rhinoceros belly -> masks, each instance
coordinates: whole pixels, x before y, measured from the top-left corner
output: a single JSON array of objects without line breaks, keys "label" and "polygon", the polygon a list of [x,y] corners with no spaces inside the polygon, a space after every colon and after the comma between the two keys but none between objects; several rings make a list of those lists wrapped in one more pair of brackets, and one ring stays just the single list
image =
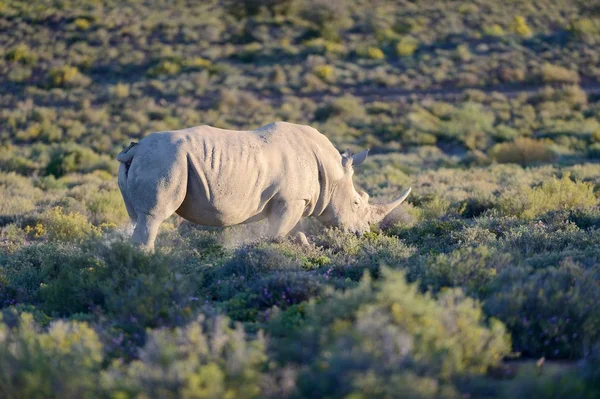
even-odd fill
[{"label": "rhinoceros belly", "polygon": [[245,203],[237,197],[220,197],[209,200],[203,196],[196,195],[192,192],[188,192],[184,201],[176,213],[185,219],[197,224],[208,226],[223,227],[252,222],[262,220],[268,216],[269,203],[268,201],[263,204],[250,200]]},{"label": "rhinoceros belly", "polygon": [[211,157],[204,159],[199,157],[189,156],[188,161],[188,180],[186,196],[181,206],[176,212],[182,217],[197,224],[220,227],[230,226],[260,220],[268,216],[271,201],[278,191],[277,185],[273,183],[267,168],[262,162],[248,159],[244,156],[240,156],[232,162],[214,162]]}]

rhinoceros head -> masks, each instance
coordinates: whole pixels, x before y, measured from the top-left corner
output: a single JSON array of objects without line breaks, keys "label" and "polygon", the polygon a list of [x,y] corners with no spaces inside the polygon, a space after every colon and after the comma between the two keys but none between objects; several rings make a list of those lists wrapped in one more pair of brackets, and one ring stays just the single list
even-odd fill
[{"label": "rhinoceros head", "polygon": [[358,234],[364,234],[370,230],[370,224],[374,224],[379,222],[389,213],[404,201],[412,190],[409,188],[402,193],[398,198],[388,203],[382,204],[369,204],[369,196],[365,191],[358,192],[355,190],[352,179],[353,173],[353,165],[359,165],[367,158],[368,150],[363,151],[360,153],[353,155],[347,150],[342,156],[342,165],[344,169],[344,177],[334,185],[333,192],[329,204],[319,219],[325,225],[337,227],[344,231],[351,232]]}]

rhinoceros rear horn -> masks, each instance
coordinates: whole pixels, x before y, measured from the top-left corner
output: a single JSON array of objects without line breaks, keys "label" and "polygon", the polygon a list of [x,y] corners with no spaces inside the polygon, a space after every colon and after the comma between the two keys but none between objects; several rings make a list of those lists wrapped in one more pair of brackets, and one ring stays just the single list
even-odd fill
[{"label": "rhinoceros rear horn", "polygon": [[372,223],[378,223],[387,215],[398,206],[407,198],[411,191],[411,188],[406,189],[398,198],[389,203],[385,204],[380,204],[372,205]]}]

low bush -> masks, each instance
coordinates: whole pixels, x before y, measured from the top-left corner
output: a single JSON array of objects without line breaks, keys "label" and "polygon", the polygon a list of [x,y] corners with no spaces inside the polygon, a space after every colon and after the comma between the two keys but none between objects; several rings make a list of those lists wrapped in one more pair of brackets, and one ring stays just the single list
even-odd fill
[{"label": "low bush", "polygon": [[340,119],[343,119],[349,122],[362,120],[367,117],[361,100],[351,95],[347,95],[336,99],[327,104],[322,107],[317,109],[314,116],[316,120],[321,121],[336,117]]},{"label": "low bush", "polygon": [[456,140],[462,143],[469,149],[483,149],[488,147],[489,141],[489,134],[493,132],[494,128],[493,126],[495,118],[494,114],[480,104],[473,102],[468,102],[463,104],[460,108],[453,110],[448,117],[443,119],[438,122],[436,127],[437,135],[447,139]]},{"label": "low bush", "polygon": [[22,313],[11,325],[0,321],[0,392],[4,398],[57,398],[106,397],[136,397],[145,395],[167,397],[259,397],[263,383],[266,360],[264,337],[260,333],[254,338],[247,337],[241,325],[231,328],[227,319],[222,317],[208,320],[203,316],[185,326],[171,330],[163,329],[150,331],[145,345],[139,350],[138,359],[130,363],[115,361],[108,367],[104,364],[105,350],[98,335],[87,323],[74,321],[53,321],[46,331],[40,328],[29,313]]},{"label": "low bush", "polygon": [[524,37],[528,37],[532,36],[533,33],[531,29],[527,23],[526,19],[524,16],[518,15],[519,16],[515,16],[512,22],[511,27],[512,30],[519,35]]},{"label": "low bush", "polygon": [[[420,294],[416,286],[407,284],[402,273],[386,271],[382,280],[376,283],[365,277],[359,287],[338,294],[322,303],[303,306],[300,320],[285,312],[270,323],[270,331],[281,340],[277,348],[287,361],[293,360],[309,366],[299,375],[298,388],[301,397],[353,397],[363,393],[371,397],[382,397],[403,392],[405,397],[435,397],[455,390],[448,378],[459,373],[480,374],[497,364],[500,358],[510,352],[510,342],[501,323],[491,319],[489,326],[485,324],[478,304],[467,298],[458,290],[444,291],[437,299]],[[297,313],[298,309],[294,308],[289,311]],[[406,386],[408,380],[415,382]]]},{"label": "low bush", "polygon": [[53,145],[46,150],[50,153],[44,154],[50,158],[48,159],[43,172],[49,175],[53,175],[57,178],[69,173],[80,172],[86,173],[95,170],[103,170],[115,173],[118,165],[110,161],[108,157],[99,155],[92,150],[72,143],[66,144]]},{"label": "low bush", "polygon": [[502,213],[506,215],[513,215],[525,219],[531,219],[553,210],[567,209],[571,210],[591,208],[598,205],[598,200],[594,193],[594,188],[592,184],[578,181],[573,181],[567,173],[560,180],[555,177],[546,181],[538,188],[524,187],[519,190],[507,193],[500,199],[499,208]]},{"label": "low bush", "polygon": [[185,277],[178,269],[183,265],[167,255],[150,256],[132,247],[118,242],[110,245],[93,240],[82,244],[82,249],[76,249],[68,245],[40,244],[22,248],[14,253],[2,268],[5,281],[2,286],[3,295],[10,302],[35,304],[49,313],[66,316],[95,310],[110,315],[117,327],[129,334],[136,341],[143,341],[144,328],[182,324],[192,316],[192,308],[196,303],[193,290],[199,275]]},{"label": "low bush", "polygon": [[410,36],[404,36],[396,45],[396,54],[401,57],[409,57],[414,54],[418,47],[418,41]]},{"label": "low bush", "polygon": [[495,24],[491,24],[493,25],[487,25],[483,27],[483,34],[487,36],[500,37],[505,35],[505,32],[501,25]]},{"label": "low bush", "polygon": [[529,138],[520,137],[511,142],[497,144],[489,150],[490,157],[496,161],[502,163],[516,163],[525,166],[540,163],[550,162],[556,158],[555,154],[547,143]]},{"label": "low bush", "polygon": [[452,250],[455,246],[459,244],[457,237],[451,233],[460,231],[466,226],[463,220],[455,218],[448,218],[446,219],[426,219],[422,222],[414,226],[409,227],[403,226],[396,226],[390,229],[388,233],[396,235],[406,243],[411,246],[417,246],[433,253],[448,252]]},{"label": "low bush", "polygon": [[43,213],[40,218],[40,224],[33,228],[37,230],[37,236],[46,236],[49,242],[72,242],[79,243],[89,238],[100,236],[100,231],[87,220],[86,216],[79,213],[64,213],[62,208],[58,207],[49,210]]},{"label": "low bush", "polygon": [[22,313],[13,327],[0,320],[0,395],[5,398],[73,398],[94,397],[100,393],[99,376],[103,360],[103,347],[95,331],[83,322],[74,322],[56,321],[51,324],[47,331],[43,331],[34,323],[32,314]]},{"label": "low bush", "polygon": [[73,66],[66,65],[61,67],[57,67],[50,70],[48,74],[48,81],[51,86],[56,87],[63,87],[84,86],[90,83],[91,81],[89,78],[80,73],[77,67]]},{"label": "low bush", "polygon": [[561,66],[546,63],[541,66],[540,76],[542,81],[548,83],[556,82],[569,83],[578,83],[580,79],[579,75],[577,71],[573,71]]},{"label": "low bush", "polygon": [[185,398],[250,398],[259,397],[266,362],[265,343],[262,333],[254,338],[247,337],[241,325],[231,329],[227,318],[218,318],[214,320],[205,320],[203,316],[185,326],[170,330],[156,330],[149,333],[147,343],[139,350],[139,359],[127,364],[116,363],[103,374],[103,379],[108,389],[121,397],[153,397],[158,396],[168,398],[180,397]]},{"label": "low bush", "polygon": [[333,80],[334,76],[334,68],[329,65],[319,65],[314,68],[314,72],[316,76],[317,76],[321,79],[326,82],[330,82]]},{"label": "low bush", "polygon": [[499,272],[511,265],[511,255],[504,253],[497,253],[485,246],[459,248],[449,254],[442,254],[429,258],[425,266],[424,274],[421,279],[423,286],[438,291],[444,287],[460,287],[473,296],[483,298],[489,290],[489,286]]},{"label": "low bush", "polygon": [[27,44],[21,43],[14,47],[9,49],[6,53],[6,58],[11,61],[15,62],[19,62],[25,64],[33,64],[37,59],[36,55],[32,51]]},{"label": "low bush", "polygon": [[529,356],[552,358],[578,358],[586,355],[592,344],[600,339],[600,318],[594,306],[600,299],[600,290],[593,272],[571,261],[565,261],[558,266],[550,266],[537,270],[522,267],[505,269],[499,275],[492,288],[493,293],[486,301],[485,306],[487,313],[503,321],[512,333],[515,350]]},{"label": "low bush", "polygon": [[178,62],[168,60],[164,60],[151,67],[147,72],[147,74],[152,77],[160,76],[164,75],[167,76],[171,75],[175,75],[180,72],[181,66]]},{"label": "low bush", "polygon": [[588,18],[584,17],[576,20],[572,22],[569,28],[575,35],[582,37],[591,36],[591,35],[600,34],[600,21],[596,18]]},{"label": "low bush", "polygon": [[315,33],[322,37],[331,40],[339,40],[340,30],[347,26],[351,23],[348,13],[348,6],[346,2],[342,0],[311,0],[304,3],[300,10],[300,16],[307,21],[314,25]]},{"label": "low bush", "polygon": [[589,382],[590,390],[597,395],[600,394],[600,344],[595,344],[591,349],[589,354],[583,363],[582,368],[582,373],[585,381]]},{"label": "low bush", "polygon": [[361,57],[376,60],[381,60],[385,58],[385,55],[381,49],[377,47],[359,47],[361,48],[357,49],[357,54]]}]

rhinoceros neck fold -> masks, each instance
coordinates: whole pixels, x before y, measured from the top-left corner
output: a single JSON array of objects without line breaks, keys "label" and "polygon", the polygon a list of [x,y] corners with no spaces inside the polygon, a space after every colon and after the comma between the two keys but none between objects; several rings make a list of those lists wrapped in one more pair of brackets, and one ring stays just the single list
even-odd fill
[{"label": "rhinoceros neck fold", "polygon": [[330,203],[338,180],[336,177],[339,177],[333,169],[335,166],[329,162],[328,154],[324,154],[319,151],[315,151],[315,159],[317,164],[319,189],[318,197],[314,203],[314,207],[308,216],[320,216],[326,210]]}]

